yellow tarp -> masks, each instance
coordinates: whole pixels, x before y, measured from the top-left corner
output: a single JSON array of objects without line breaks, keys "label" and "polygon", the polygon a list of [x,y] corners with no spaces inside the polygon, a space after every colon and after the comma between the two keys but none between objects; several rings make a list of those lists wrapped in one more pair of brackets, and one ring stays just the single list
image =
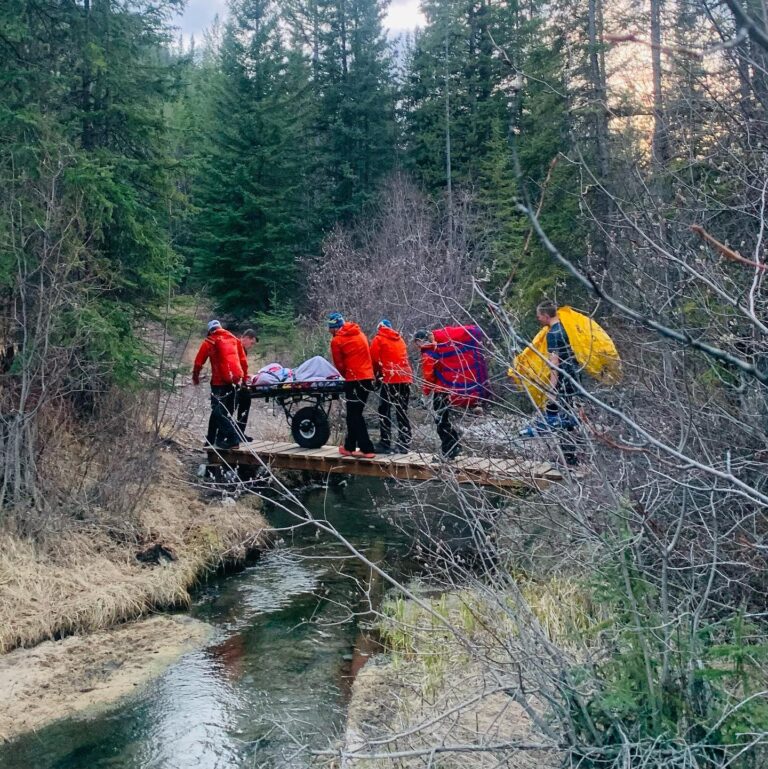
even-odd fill
[{"label": "yellow tarp", "polygon": [[[613,340],[597,322],[585,315],[566,306],[558,309],[558,316],[568,337],[575,357],[581,369],[599,381],[609,384],[615,384],[621,377],[621,360]],[[507,374],[515,385],[528,391],[537,406],[541,407],[546,404],[550,372],[546,339],[548,328],[544,327],[536,335],[529,346],[515,358]]]},{"label": "yellow tarp", "polygon": [[548,386],[550,373],[550,368],[547,361],[547,350],[546,337],[549,327],[542,327],[528,347],[515,357],[512,366],[508,371],[508,375],[515,386],[521,389],[526,389],[537,406],[543,407],[548,399],[545,390]]}]

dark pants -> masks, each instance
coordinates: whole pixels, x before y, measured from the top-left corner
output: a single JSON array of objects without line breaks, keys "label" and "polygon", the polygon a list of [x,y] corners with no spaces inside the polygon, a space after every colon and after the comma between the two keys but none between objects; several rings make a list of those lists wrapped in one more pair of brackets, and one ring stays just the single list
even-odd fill
[{"label": "dark pants", "polygon": [[410,422],[408,416],[408,408],[410,396],[410,385],[406,383],[389,384],[383,383],[379,391],[379,404],[378,411],[380,423],[380,441],[383,446],[390,447],[394,421],[391,416],[393,407],[398,429],[398,447],[406,450],[410,448],[412,434]]},{"label": "dark pants", "polygon": [[437,392],[433,396],[433,408],[437,431],[441,444],[441,450],[442,454],[447,456],[451,454],[456,448],[460,448],[460,438],[458,432],[452,425],[450,420],[452,409],[448,394]]},{"label": "dark pants", "polygon": [[578,464],[577,453],[577,447],[573,435],[576,424],[573,397],[573,393],[568,390],[564,389],[559,391],[556,396],[556,401],[549,401],[546,406],[546,415],[559,415],[561,424],[556,431],[558,435],[561,449],[565,463],[572,466]]},{"label": "dark pants", "polygon": [[349,451],[354,451],[357,447],[364,453],[373,453],[373,446],[368,434],[363,415],[367,400],[373,389],[373,380],[361,380],[357,381],[347,381],[344,388],[346,400],[346,424],[347,430],[343,447]]},{"label": "dark pants", "polygon": [[237,392],[236,401],[236,419],[237,425],[242,437],[245,437],[248,418],[252,400],[251,391],[246,387],[240,387]]},{"label": "dark pants", "polygon": [[231,445],[238,444],[240,440],[234,420],[236,407],[237,385],[211,385],[211,413],[208,426],[207,440],[209,444],[224,447]]}]

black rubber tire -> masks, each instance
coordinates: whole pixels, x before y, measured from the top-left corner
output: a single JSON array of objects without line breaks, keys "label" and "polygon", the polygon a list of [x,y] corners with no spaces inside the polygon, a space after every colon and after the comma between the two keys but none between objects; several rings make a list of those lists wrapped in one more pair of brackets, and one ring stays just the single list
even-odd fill
[{"label": "black rubber tire", "polygon": [[323,410],[315,407],[308,406],[300,409],[292,416],[291,427],[291,434],[298,445],[304,448],[319,448],[326,444],[330,436],[330,427],[327,416]]}]

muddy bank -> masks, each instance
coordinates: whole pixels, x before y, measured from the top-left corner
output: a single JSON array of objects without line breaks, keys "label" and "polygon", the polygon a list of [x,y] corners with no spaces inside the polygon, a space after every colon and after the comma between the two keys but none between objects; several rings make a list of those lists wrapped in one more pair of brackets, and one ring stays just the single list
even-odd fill
[{"label": "muddy bank", "polygon": [[42,643],[31,649],[18,649],[0,658],[0,690],[3,694],[0,710],[0,739],[7,740],[62,718],[92,714],[139,690],[184,653],[203,644],[210,635],[211,625],[184,616],[157,616],[109,630]]},{"label": "muddy bank", "polygon": [[[204,500],[189,482],[190,472],[177,451],[166,451],[158,460],[157,480],[140,506],[135,536],[127,541],[117,541],[99,526],[83,524],[79,529],[70,529],[42,544],[8,535],[0,537],[0,651],[5,652],[20,646],[29,647],[45,640],[96,631],[170,607],[187,606],[192,588],[209,572],[226,563],[243,560],[249,552],[264,547],[268,529],[257,498]],[[142,561],[136,556],[149,552],[149,557]]]}]

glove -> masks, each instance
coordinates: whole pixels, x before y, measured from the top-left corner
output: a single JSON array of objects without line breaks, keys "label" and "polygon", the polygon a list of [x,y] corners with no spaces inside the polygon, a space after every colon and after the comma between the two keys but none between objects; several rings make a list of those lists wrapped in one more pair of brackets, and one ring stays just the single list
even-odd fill
[{"label": "glove", "polygon": [[200,370],[198,369],[194,369],[192,373],[192,383],[196,386],[200,384]]}]

